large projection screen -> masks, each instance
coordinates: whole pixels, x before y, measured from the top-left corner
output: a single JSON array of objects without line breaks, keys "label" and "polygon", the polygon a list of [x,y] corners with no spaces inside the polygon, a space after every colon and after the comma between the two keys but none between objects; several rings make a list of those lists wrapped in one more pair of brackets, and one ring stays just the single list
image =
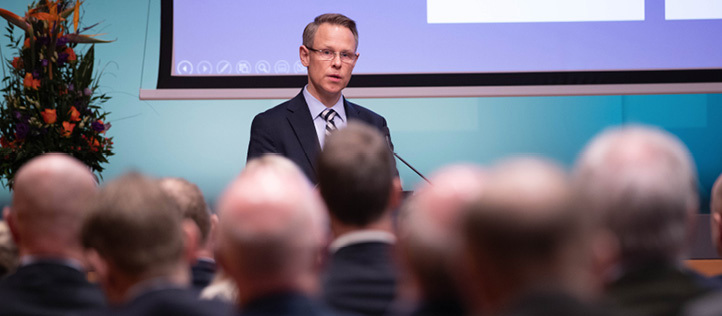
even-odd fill
[{"label": "large projection screen", "polygon": [[161,48],[157,89],[141,91],[143,98],[280,98],[293,96],[306,82],[306,70],[300,63],[298,55],[303,27],[317,15],[329,12],[342,13],[356,20],[359,31],[359,58],[351,81],[345,93],[348,97],[400,97],[615,94],[676,93],[722,93],[722,0],[394,0],[337,1],[333,0],[281,1],[194,0],[161,0]]}]

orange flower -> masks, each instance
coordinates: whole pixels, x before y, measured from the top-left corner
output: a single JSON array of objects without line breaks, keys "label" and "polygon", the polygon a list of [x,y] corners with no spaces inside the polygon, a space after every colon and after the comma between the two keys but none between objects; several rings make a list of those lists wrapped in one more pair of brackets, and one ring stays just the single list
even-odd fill
[{"label": "orange flower", "polygon": [[27,73],[24,78],[23,84],[26,88],[33,89],[38,89],[40,86],[40,80],[36,79],[33,78],[32,74],[28,73]]},{"label": "orange flower", "polygon": [[65,120],[62,124],[63,128],[61,135],[61,136],[66,137],[70,137],[76,124],[72,124],[66,121]]},{"label": "orange flower", "polygon": [[14,57],[12,62],[12,66],[16,69],[20,69],[23,68],[24,64],[22,59],[19,57]]},{"label": "orange flower", "polygon": [[80,113],[73,105],[68,113],[70,116],[70,120],[74,122],[80,121]]},{"label": "orange flower", "polygon": [[73,61],[77,60],[77,57],[73,49],[69,47],[67,47],[64,52],[68,54],[68,56],[67,60],[69,61]]},{"label": "orange flower", "polygon": [[91,149],[91,151],[96,152],[99,150],[100,144],[100,143],[97,138],[94,137],[87,141]]},{"label": "orange flower", "polygon": [[30,46],[30,39],[28,36],[24,42],[23,48],[29,48]]},{"label": "orange flower", "polygon": [[41,112],[41,116],[42,116],[45,123],[47,124],[51,124],[55,123],[57,118],[56,111],[55,109],[46,109]]}]

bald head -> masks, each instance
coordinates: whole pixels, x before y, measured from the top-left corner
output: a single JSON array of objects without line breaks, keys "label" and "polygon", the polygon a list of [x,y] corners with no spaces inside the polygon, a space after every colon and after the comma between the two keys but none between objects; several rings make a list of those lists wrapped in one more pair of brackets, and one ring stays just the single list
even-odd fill
[{"label": "bald head", "polygon": [[406,201],[401,210],[399,225],[399,247],[416,280],[422,295],[426,298],[454,297],[457,293],[453,278],[454,263],[458,261],[455,244],[458,221],[463,209],[470,203],[478,198],[483,189],[485,181],[485,172],[478,167],[471,165],[458,165],[445,168],[432,175],[430,182],[434,184],[425,184],[418,189],[414,195]]},{"label": "bald head", "polygon": [[676,260],[683,255],[694,214],[698,208],[696,171],[689,152],[681,141],[666,131],[650,127],[632,126],[607,130],[592,140],[582,154],[575,168],[575,174],[578,185],[583,189],[585,207],[599,216],[619,240],[623,262],[663,259]]},{"label": "bald head", "polygon": [[80,252],[80,228],[84,214],[99,190],[93,176],[88,167],[70,156],[62,154],[46,154],[31,160],[20,169],[15,178],[13,197],[13,203],[9,216],[10,224],[16,238],[21,255],[33,254],[38,255],[53,255],[66,256],[70,252]]},{"label": "bald head", "polygon": [[278,286],[293,286],[288,284],[305,272],[310,269],[325,234],[326,219],[324,207],[319,197],[303,174],[285,158],[278,156],[265,156],[255,161],[251,161],[237,179],[226,189],[219,203],[219,215],[221,219],[219,225],[218,255],[223,266],[237,281],[242,278],[244,286],[273,283]]}]

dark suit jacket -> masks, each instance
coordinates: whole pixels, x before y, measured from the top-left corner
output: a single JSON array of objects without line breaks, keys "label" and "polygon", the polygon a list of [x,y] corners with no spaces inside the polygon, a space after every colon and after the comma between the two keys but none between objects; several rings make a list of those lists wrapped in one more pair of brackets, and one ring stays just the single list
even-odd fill
[{"label": "dark suit jacket", "polygon": [[392,259],[392,245],[381,242],[364,242],[350,245],[339,249],[331,255],[322,280],[323,300],[332,309],[341,313],[364,315],[387,315],[391,310],[392,304],[396,296],[397,276],[397,271]]},{"label": "dark suit jacket", "polygon": [[607,298],[611,304],[635,315],[660,316],[667,316],[680,315],[682,309],[685,304],[710,292],[709,288],[701,285],[692,273],[680,269],[671,264],[659,263],[649,263],[627,271],[616,281],[611,284],[607,290]]},{"label": "dark suit jacket", "polygon": [[[500,313],[501,316],[601,316],[622,315],[616,311],[604,306],[583,302],[576,298],[563,292],[554,290],[546,291],[535,290],[524,294],[508,306],[508,308]],[[622,314],[628,316],[628,314]]]},{"label": "dark suit jacket", "polygon": [[[311,114],[302,92],[294,98],[257,115],[252,122],[247,157],[247,161],[267,153],[278,153],[294,161],[313,183],[317,183],[316,172],[317,159],[321,149]],[[386,120],[381,116],[363,107],[348,101],[344,98],[344,104],[347,117],[347,121],[358,120],[376,127],[383,133],[388,133]]]},{"label": "dark suit jacket", "polygon": [[113,307],[105,311],[96,315],[126,316],[154,316],[158,315],[179,316],[225,316],[233,314],[233,307],[226,303],[214,300],[200,300],[197,296],[197,292],[190,289],[172,288],[150,290],[140,295],[124,305]]},{"label": "dark suit jacket", "polygon": [[198,292],[202,291],[205,287],[209,285],[213,279],[215,275],[216,269],[216,263],[214,262],[203,259],[199,259],[191,268],[192,280],[192,287]]},{"label": "dark suit jacket", "polygon": [[332,315],[318,303],[299,293],[291,292],[284,292],[255,299],[244,306],[241,310],[240,316],[265,316],[269,315],[278,316],[327,316]]},{"label": "dark suit jacket", "polygon": [[60,264],[48,262],[39,262],[20,267],[14,274],[9,275],[0,282],[0,315],[11,315],[15,316],[26,315],[78,315],[83,312],[104,307],[105,299],[100,289],[87,281],[85,274],[73,268]]}]

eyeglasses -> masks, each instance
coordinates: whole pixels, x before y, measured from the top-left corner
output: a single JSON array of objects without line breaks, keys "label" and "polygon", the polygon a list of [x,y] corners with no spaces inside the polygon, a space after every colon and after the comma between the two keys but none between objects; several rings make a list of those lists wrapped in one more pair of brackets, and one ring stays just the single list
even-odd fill
[{"label": "eyeglasses", "polygon": [[316,49],[306,46],[309,50],[318,53],[319,59],[327,61],[333,60],[337,54],[338,54],[341,61],[345,63],[353,63],[359,56],[355,53],[345,51],[341,52],[337,52],[327,49]]}]

